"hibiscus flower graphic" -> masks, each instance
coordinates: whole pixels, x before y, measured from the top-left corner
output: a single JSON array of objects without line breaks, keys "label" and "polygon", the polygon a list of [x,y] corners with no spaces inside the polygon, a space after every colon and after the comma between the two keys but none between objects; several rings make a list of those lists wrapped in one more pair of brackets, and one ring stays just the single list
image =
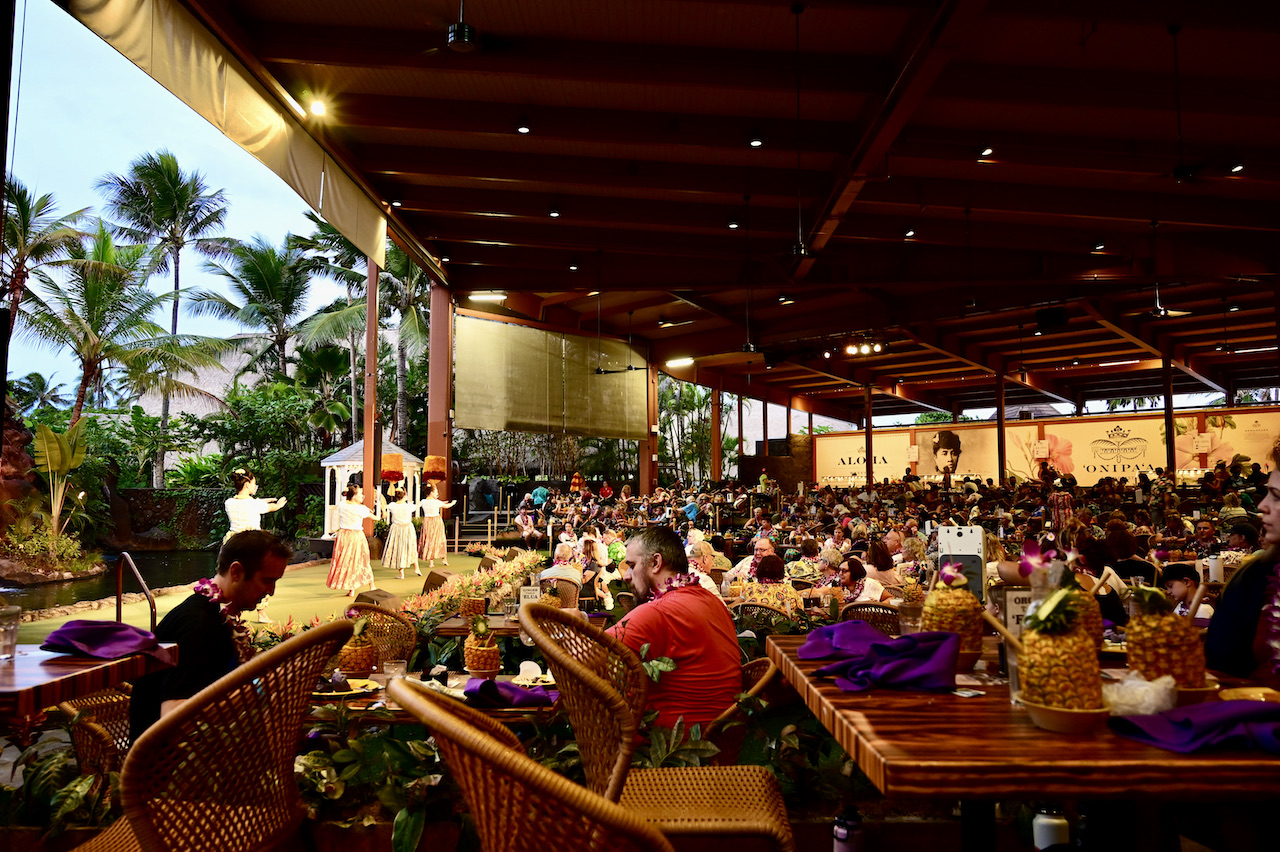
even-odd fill
[{"label": "hibiscus flower graphic", "polygon": [[1062,474],[1071,474],[1074,469],[1074,462],[1072,457],[1073,447],[1071,441],[1051,433],[1046,433],[1046,439],[1049,450],[1049,461],[1052,467]]},{"label": "hibiscus flower graphic", "polygon": [[[1178,469],[1199,468],[1199,454],[1195,448],[1196,436],[1192,431],[1176,437],[1175,442],[1177,465]],[[1224,461],[1230,463],[1236,452],[1231,443],[1224,440],[1217,434],[1210,432],[1206,434],[1209,440],[1209,449],[1207,455],[1209,467],[1213,467],[1218,461]]]}]

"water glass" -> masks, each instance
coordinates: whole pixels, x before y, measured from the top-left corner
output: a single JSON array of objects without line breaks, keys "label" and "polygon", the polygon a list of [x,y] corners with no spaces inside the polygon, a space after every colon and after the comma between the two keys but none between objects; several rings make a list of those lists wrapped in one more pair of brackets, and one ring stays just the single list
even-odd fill
[{"label": "water glass", "polygon": [[[407,672],[407,661],[403,660],[389,660],[383,662],[383,670],[388,686],[394,678],[402,678],[406,676]],[[399,705],[387,698],[386,697],[385,702],[388,709],[399,709]]]},{"label": "water glass", "polygon": [[517,621],[520,605],[519,599],[509,598],[504,601],[504,616],[507,621]]},{"label": "water glass", "polygon": [[16,657],[17,642],[20,619],[21,607],[16,605],[0,606],[0,661],[13,661]]},{"label": "water glass", "polygon": [[921,616],[917,614],[905,614],[899,611],[899,635],[904,636],[914,634],[920,632],[921,620]]}]

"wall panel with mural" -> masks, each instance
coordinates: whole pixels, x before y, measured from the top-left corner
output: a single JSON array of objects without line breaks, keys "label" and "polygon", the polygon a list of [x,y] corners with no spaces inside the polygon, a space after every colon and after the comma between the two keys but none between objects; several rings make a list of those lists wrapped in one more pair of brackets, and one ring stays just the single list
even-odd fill
[{"label": "wall panel with mural", "polygon": [[[1035,478],[1041,458],[1047,458],[1059,472],[1074,474],[1081,485],[1090,485],[1107,476],[1135,479],[1138,473],[1166,466],[1164,419],[1158,414],[1017,421],[1006,425],[1006,465],[1008,473],[1024,478]],[[995,477],[997,460],[995,423],[963,423],[875,430],[872,439],[875,478],[899,479],[907,466],[923,477],[934,477],[949,467],[955,476]],[[1270,451],[1280,433],[1280,408],[1222,408],[1179,412],[1174,420],[1174,443],[1180,479],[1187,479],[1219,462],[1260,463],[1264,471],[1271,471]],[[820,483],[840,486],[865,480],[865,437],[862,431],[816,436],[814,451],[814,479]]]}]

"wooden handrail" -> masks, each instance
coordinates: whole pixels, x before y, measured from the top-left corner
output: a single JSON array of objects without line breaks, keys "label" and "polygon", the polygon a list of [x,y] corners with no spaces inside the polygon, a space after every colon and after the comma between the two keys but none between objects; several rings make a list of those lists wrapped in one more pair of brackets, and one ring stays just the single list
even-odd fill
[{"label": "wooden handrail", "polygon": [[116,622],[122,622],[123,592],[123,581],[124,567],[126,563],[139,583],[148,601],[150,609],[150,629],[154,632],[157,625],[157,609],[154,596],[146,583],[128,552],[121,552],[118,562],[116,595],[117,599],[116,614]]}]

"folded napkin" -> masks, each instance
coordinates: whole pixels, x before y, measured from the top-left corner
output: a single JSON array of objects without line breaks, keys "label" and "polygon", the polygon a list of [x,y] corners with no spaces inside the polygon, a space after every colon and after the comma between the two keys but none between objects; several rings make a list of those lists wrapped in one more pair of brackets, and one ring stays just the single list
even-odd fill
[{"label": "folded napkin", "polygon": [[152,632],[130,625],[113,621],[74,620],[66,623],[48,635],[44,643],[40,647],[44,650],[103,659],[114,659],[138,653],[146,653],[156,656],[160,655],[159,643]]},{"label": "folded napkin", "polygon": [[814,629],[798,652],[800,659],[839,659],[813,673],[818,676],[836,676],[835,684],[844,691],[863,691],[876,687],[925,691],[942,691],[955,689],[955,672],[959,649],[959,635],[951,632],[924,632],[890,639],[877,629],[859,619]]},{"label": "folded napkin", "polygon": [[1111,718],[1108,723],[1115,733],[1154,746],[1181,753],[1188,753],[1206,748],[1217,747],[1258,750],[1280,755],[1280,704],[1245,700],[1214,701],[1177,708],[1158,714]]},{"label": "folded napkin", "polygon": [[538,686],[525,688],[506,681],[489,680],[480,678],[470,678],[464,690],[468,702],[478,707],[497,708],[513,708],[547,706],[553,705],[559,697],[558,691],[548,690],[544,687]]}]

